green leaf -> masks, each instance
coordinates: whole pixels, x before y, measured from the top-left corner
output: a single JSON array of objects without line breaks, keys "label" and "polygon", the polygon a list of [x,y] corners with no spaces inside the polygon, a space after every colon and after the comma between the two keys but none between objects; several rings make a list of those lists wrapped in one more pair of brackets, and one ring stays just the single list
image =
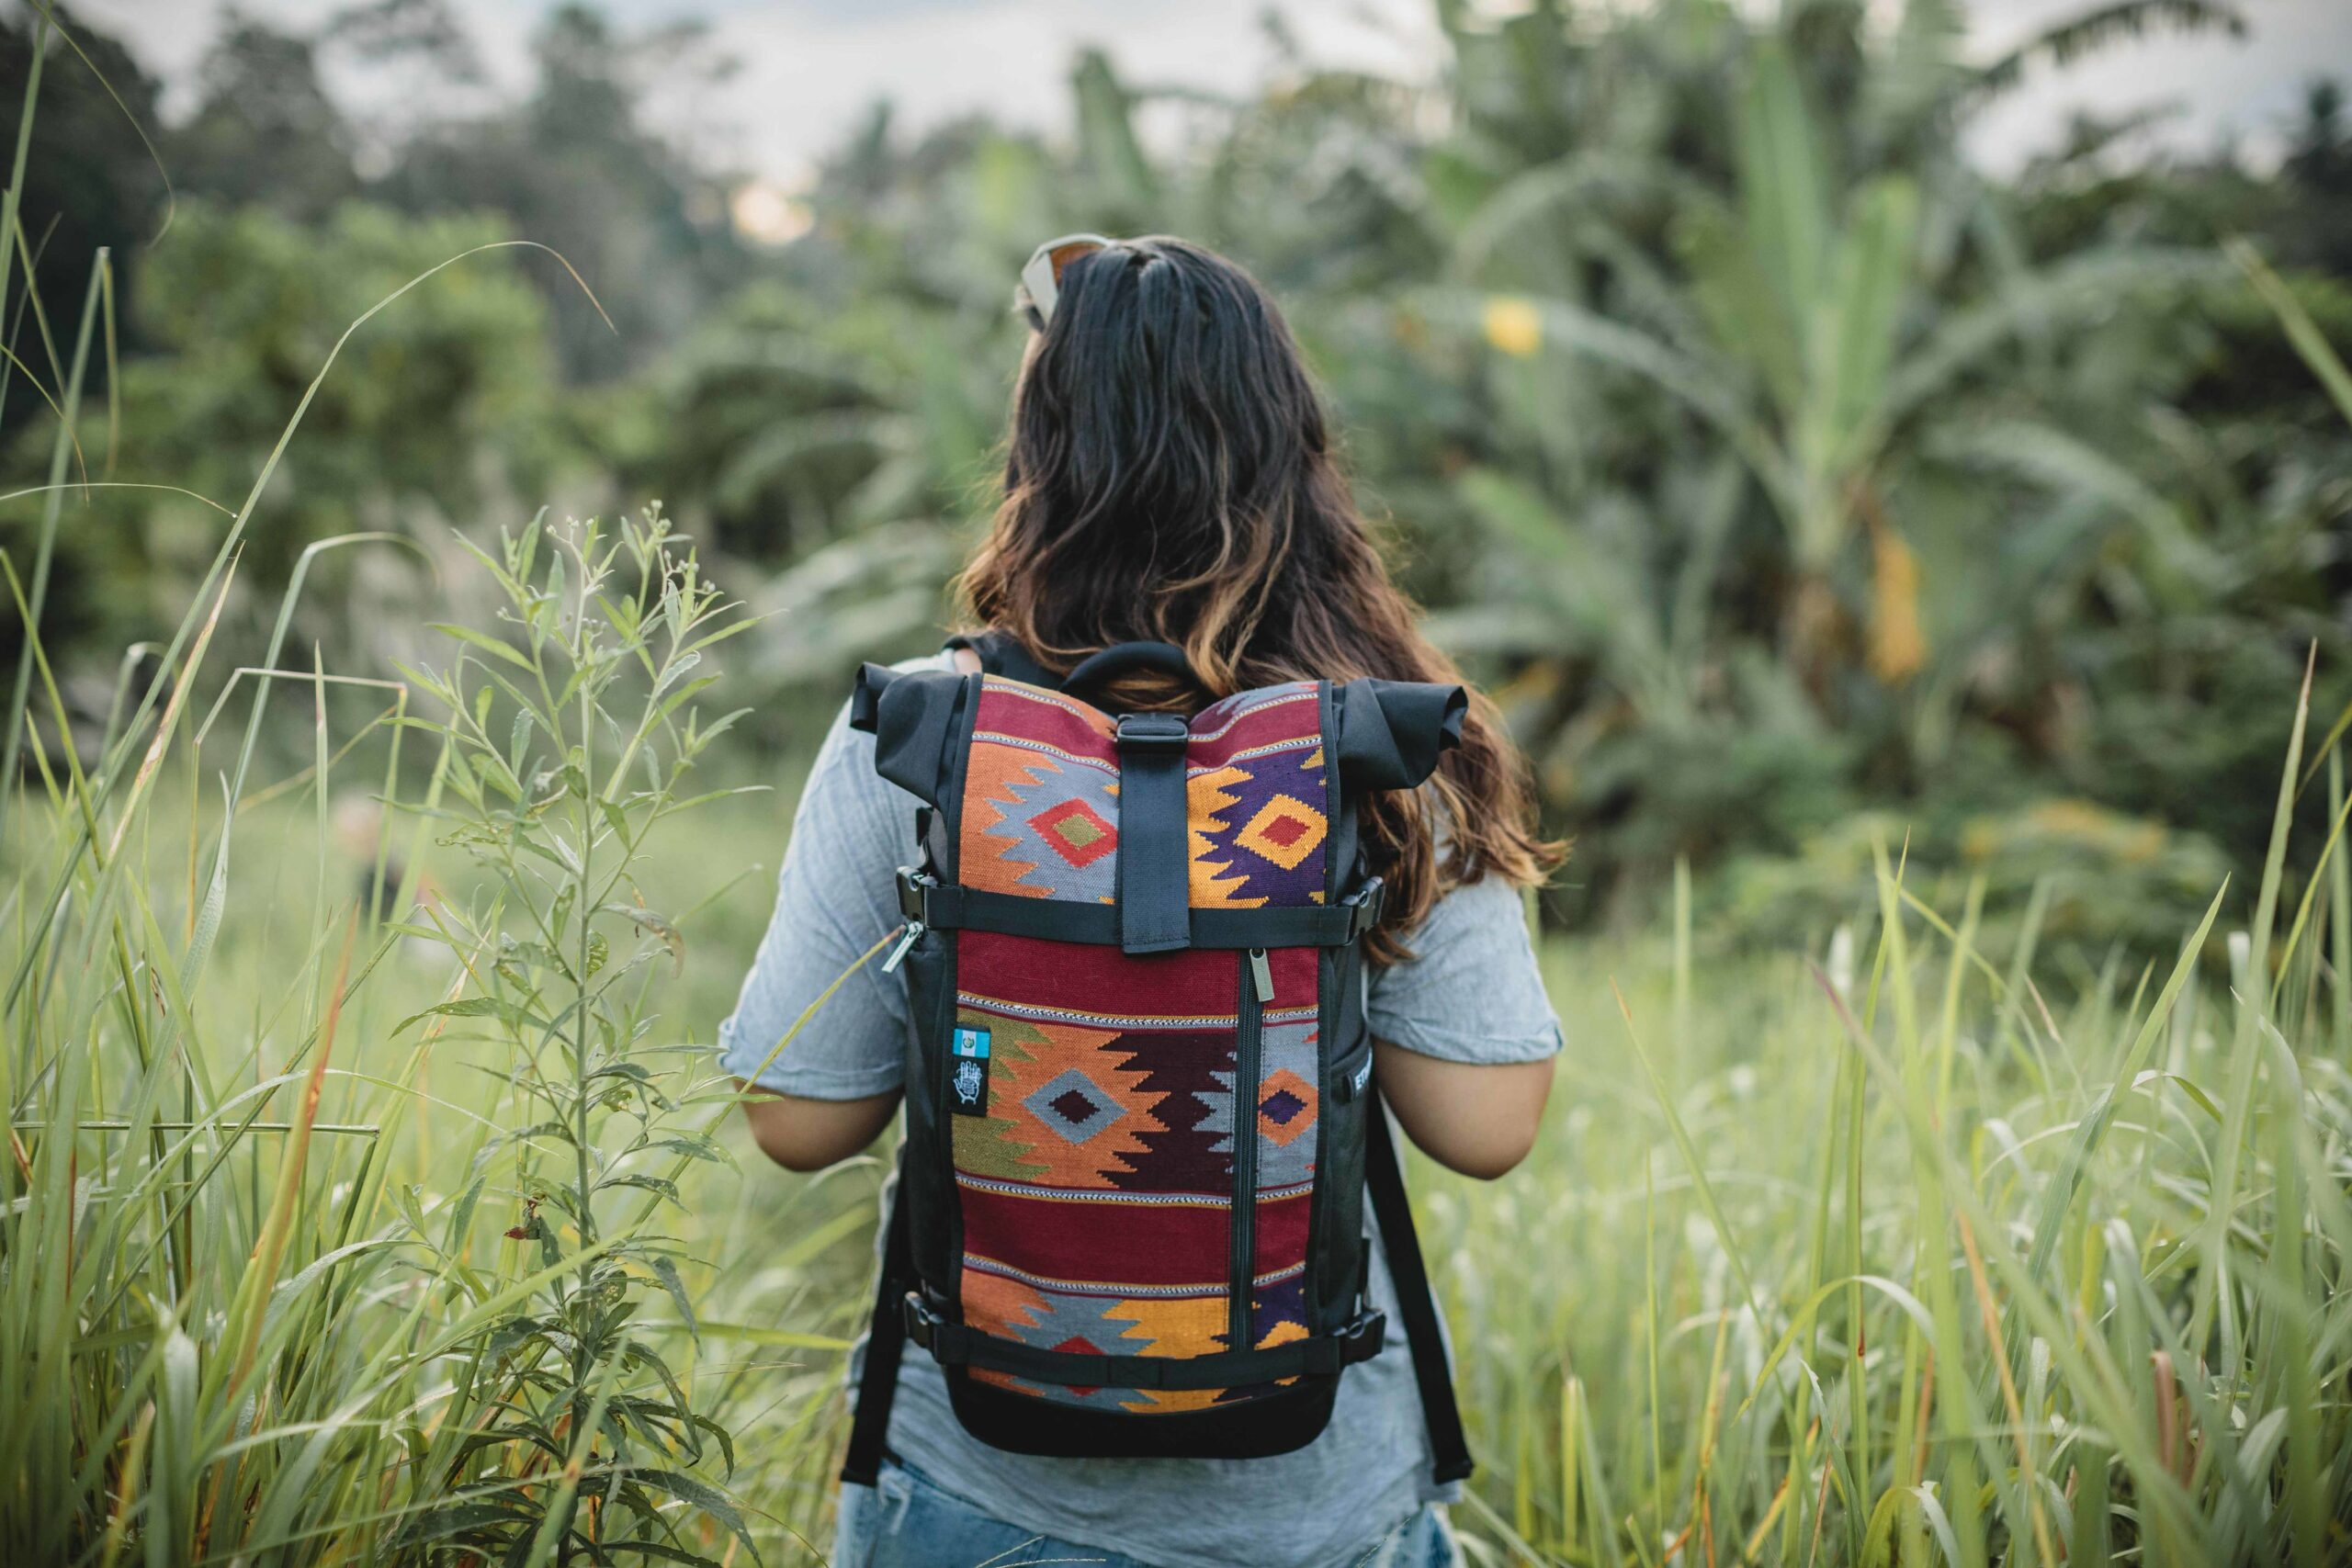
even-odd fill
[{"label": "green leaf", "polygon": [[518,1315],[497,1323],[483,1341],[481,1355],[483,1360],[496,1361],[532,1339],[546,1337],[549,1326],[546,1321],[532,1315]]},{"label": "green leaf", "polygon": [[447,1225],[445,1231],[445,1249],[454,1257],[463,1251],[470,1224],[487,1179],[485,1175],[476,1177],[452,1206]]},{"label": "green leaf", "polygon": [[679,1190],[675,1183],[668,1179],[645,1173],[628,1173],[606,1179],[596,1183],[594,1190],[599,1191],[612,1188],[631,1188],[653,1193],[675,1202],[679,1201]]},{"label": "green leaf", "polygon": [[684,973],[686,947],[684,936],[667,918],[640,905],[616,903],[609,903],[601,907],[601,912],[619,916],[629,920],[640,930],[653,931],[672,955],[673,976]]},{"label": "green leaf", "polygon": [[520,1007],[493,997],[477,996],[435,1005],[403,1019],[395,1027],[393,1032],[397,1033],[425,1019],[435,1017],[494,1017],[513,1025],[533,1021]]},{"label": "green leaf", "polygon": [[530,1524],[537,1516],[512,1502],[476,1497],[439,1504],[413,1518],[400,1533],[401,1544],[410,1548],[458,1536],[471,1537],[492,1526]]},{"label": "green leaf", "polygon": [[695,1314],[681,1276],[673,1259],[666,1257],[658,1257],[652,1260],[652,1269],[677,1307],[683,1321],[686,1324],[690,1335],[699,1339],[699,1328]]},{"label": "green leaf", "polygon": [[419,1200],[417,1188],[414,1183],[401,1183],[388,1189],[389,1194],[409,1225],[418,1237],[423,1238],[429,1235],[425,1217]]},{"label": "green leaf", "polygon": [[2256,250],[2242,238],[2233,237],[2224,243],[2225,254],[2244,271],[2279,321],[2293,348],[2326,389],[2346,423],[2352,425],[2352,374],[2287,282],[2267,265]]},{"label": "green leaf", "polygon": [[606,1540],[598,1543],[598,1551],[607,1554],[632,1552],[666,1561],[695,1565],[699,1568],[722,1568],[718,1561],[670,1543],[640,1539],[623,1540]]},{"label": "green leaf", "polygon": [[724,1492],[706,1482],[684,1472],[656,1469],[632,1469],[628,1474],[632,1482],[672,1495],[706,1513],[731,1533],[757,1561],[756,1550],[731,1499]]},{"label": "green leaf", "polygon": [[453,621],[425,621],[425,630],[439,631],[443,637],[455,637],[470,649],[477,649],[493,659],[502,659],[521,671],[531,669],[533,661],[485,632],[479,632],[469,626],[458,626]]},{"label": "green leaf", "polygon": [[535,723],[535,716],[528,706],[517,705],[510,733],[507,760],[510,770],[520,771],[525,764],[526,747],[530,732]]},{"label": "green leaf", "polygon": [[1837,286],[1831,308],[1821,315],[1829,335],[1816,349],[1815,362],[1821,383],[1815,393],[1824,423],[1821,449],[1834,468],[1858,468],[1871,458],[1871,418],[1883,397],[1915,253],[1920,213],[1920,194],[1913,181],[1891,176],[1871,181],[1853,198],[1847,230],[1840,239]]},{"label": "green leaf", "polygon": [[1760,37],[1752,54],[1746,88],[1739,102],[1739,171],[1742,205],[1752,243],[1792,321],[1806,321],[1823,292],[1828,241],[1826,159],[1787,45],[1770,29]]}]

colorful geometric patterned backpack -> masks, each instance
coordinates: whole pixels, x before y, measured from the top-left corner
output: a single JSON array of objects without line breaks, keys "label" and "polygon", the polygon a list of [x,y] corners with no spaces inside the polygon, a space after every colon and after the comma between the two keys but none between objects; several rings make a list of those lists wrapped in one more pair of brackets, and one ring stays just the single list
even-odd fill
[{"label": "colorful geometric patterned backpack", "polygon": [[979,1439],[1010,1451],[1058,1456],[1259,1457],[1303,1447],[1328,1424],[1342,1370],[1378,1352],[1387,1325],[1367,1303],[1366,1189],[1385,1243],[1441,1480],[1471,1469],[1394,1149],[1373,1088],[1360,942],[1381,916],[1381,882],[1362,873],[1356,808],[1367,792],[1418,786],[1459,737],[1466,700],[1461,687],[1372,680],[1292,682],[1232,694],[1194,715],[1102,712],[1083,696],[1139,668],[1188,676],[1182,652],[1164,643],[1126,643],[1094,655],[1057,683],[1004,637],[969,638],[982,672],[860,671],[851,723],[876,735],[877,771],[917,797],[921,863],[898,874],[905,931],[885,960],[910,986],[905,1141],[844,1479],[873,1483],[905,1340],[942,1363],[957,1418]]}]

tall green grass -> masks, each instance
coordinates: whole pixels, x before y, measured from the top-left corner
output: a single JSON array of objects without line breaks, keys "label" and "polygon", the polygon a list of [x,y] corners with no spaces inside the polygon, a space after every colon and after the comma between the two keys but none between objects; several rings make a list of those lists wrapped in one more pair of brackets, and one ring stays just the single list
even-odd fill
[{"label": "tall green grass", "polygon": [[[761,1215],[731,1172],[732,1089],[671,1017],[694,934],[740,863],[696,855],[696,874],[676,875],[689,768],[724,727],[695,717],[698,660],[729,629],[691,560],[654,519],[604,535],[593,525],[531,529],[483,560],[506,613],[489,631],[452,626],[452,664],[390,682],[284,668],[212,671],[219,590],[86,771],[36,635],[26,750],[35,791],[12,804],[5,859],[7,1152],[0,1174],[0,1562],[718,1560],[816,1526],[824,1500],[810,1483],[842,1337],[846,1280],[804,1303],[832,1239],[865,1222],[864,1205],[814,1188]],[[309,726],[310,761],[266,782],[259,739],[288,722]],[[371,795],[389,809],[357,849],[338,816]],[[253,713],[232,750],[212,739],[240,699]],[[401,740],[423,730],[430,767],[401,766]]]},{"label": "tall green grass", "polygon": [[[2335,852],[2306,879],[2276,870],[2270,950],[2255,968],[2260,883],[2226,893],[2174,962],[2107,964],[2060,990],[2043,953],[1973,947],[1968,885],[1921,882],[1891,849],[1882,904],[1817,954],[1714,957],[1705,922],[1618,945],[1553,944],[1546,965],[1571,1041],[1551,1118],[1528,1166],[1493,1186],[1415,1171],[1483,1470],[1457,1518],[1476,1557],[1492,1562],[2343,1562],[2346,1549],[2344,1263],[2352,1036],[2335,961],[2351,906]],[[10,1098],[19,1124],[6,1186],[6,1398],[31,1416],[0,1430],[7,1561],[189,1560],[346,1561],[394,1556],[406,1526],[497,1478],[435,1489],[418,1467],[457,1442],[467,1383],[497,1366],[484,1329],[534,1298],[552,1311],[582,1248],[560,1225],[552,1272],[528,1226],[512,1134],[544,1115],[501,1076],[525,1055],[484,1017],[448,1017],[428,1046],[396,1025],[466,986],[447,948],[368,927],[357,891],[372,867],[320,847],[326,808],[306,781],[240,816],[236,862],[178,1047],[160,1050],[191,921],[188,823],[219,819],[168,783],[126,837],[114,919],[48,939],[42,1036],[76,1066],[24,1089],[12,1016]],[[860,1311],[873,1207],[870,1169],[816,1182],[697,1161],[669,1222],[700,1347],[662,1284],[641,1278],[638,1331],[671,1363],[692,1405],[733,1434],[732,1474],[713,1442],[699,1472],[730,1490],[764,1561],[820,1562],[840,1412],[840,1348]],[[671,980],[666,942],[647,947],[662,1043],[707,1034],[763,912],[756,877],[691,915],[687,977]],[[648,905],[691,910],[720,855],[779,829],[780,807],[747,797],[646,841]],[[320,1098],[241,1397],[232,1385],[254,1314],[241,1312],[320,1048]],[[392,859],[478,916],[490,906],[435,824]],[[2342,815],[2341,767],[2323,765],[2294,817],[2324,844]],[[730,1532],[680,1504],[681,1548],[726,1560]],[[654,1085],[679,1101],[709,1089],[697,1061],[663,1060]],[[19,818],[70,845],[79,812],[33,799]],[[2233,1140],[2224,1269],[2207,1252]],[[66,978],[88,966],[100,1006],[70,1012]],[[116,925],[153,986],[120,984]],[[2252,1074],[2235,1130],[2227,1104],[2238,1069]]]},{"label": "tall green grass", "polygon": [[[1531,1164],[1494,1190],[1420,1173],[1474,1433],[1490,1464],[1463,1519],[1485,1561],[1622,1563],[2337,1563],[2352,1558],[2352,1294],[2342,1290],[2352,1235],[2352,1037],[2341,758],[2303,797],[2305,712],[2295,707],[2270,851],[2248,897],[2225,888],[2169,963],[2108,963],[2068,996],[2052,997],[2030,925],[2014,952],[1975,946],[1982,885],[1914,887],[1898,853],[1880,855],[1877,900],[1818,964],[1800,953],[1708,968],[1687,931],[1626,951],[1555,948],[1550,978],[1570,1034],[1553,1122]],[[2288,874],[2294,823],[2313,831],[2300,892]]]}]

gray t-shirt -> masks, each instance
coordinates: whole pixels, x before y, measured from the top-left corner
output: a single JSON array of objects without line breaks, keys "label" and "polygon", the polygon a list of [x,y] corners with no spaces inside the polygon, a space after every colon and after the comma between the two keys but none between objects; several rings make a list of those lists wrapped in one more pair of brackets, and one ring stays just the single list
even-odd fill
[{"label": "gray t-shirt", "polygon": [[[906,1355],[888,1433],[890,1450],[946,1491],[1015,1526],[1173,1568],[1351,1562],[1423,1504],[1454,1495],[1434,1482],[1412,1365],[1397,1324],[1393,1284],[1375,1233],[1371,1280],[1373,1297],[1393,1326],[1382,1353],[1345,1373],[1329,1427],[1304,1450],[1252,1461],[1050,1459],[1003,1453],[966,1434],[952,1413],[942,1371],[918,1350]],[[845,710],[828,735],[797,807],[770,926],[718,1039],[721,1069],[786,1094],[829,1100],[868,1097],[899,1088],[907,1003],[900,981],[872,962],[851,977],[763,1073],[756,1070],[800,1013],[880,936],[899,923],[892,873],[915,856],[914,799],[875,773],[873,738],[848,728]],[[1447,894],[1408,940],[1414,960],[1372,973],[1367,1016],[1375,1037],[1433,1058],[1493,1065],[1543,1059],[1561,1048],[1560,1029],[1541,983],[1519,895],[1492,877]]]}]

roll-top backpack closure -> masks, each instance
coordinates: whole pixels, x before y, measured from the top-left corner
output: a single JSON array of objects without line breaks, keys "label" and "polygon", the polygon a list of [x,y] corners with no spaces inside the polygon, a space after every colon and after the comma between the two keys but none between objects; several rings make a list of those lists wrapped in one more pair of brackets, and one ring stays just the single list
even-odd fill
[{"label": "roll-top backpack closure", "polygon": [[[1121,716],[1114,735],[1121,768],[1121,946],[1131,954],[1184,948],[1189,894],[1185,777],[1190,727],[1177,714],[1148,713]],[[1352,797],[1373,791],[1414,788],[1429,778],[1444,751],[1459,744],[1467,706],[1466,692],[1459,685],[1361,678],[1329,691],[1340,787]],[[930,806],[939,806],[954,767],[957,714],[967,677],[947,670],[897,671],[866,662],[857,674],[851,703],[851,727],[876,736],[876,772]],[[1181,649],[1160,643],[1127,643],[1105,649],[1082,661],[1065,686],[1099,684],[1140,668],[1190,679]]]},{"label": "roll-top backpack closure", "polygon": [[851,727],[876,736],[876,772],[930,806],[939,806],[953,759],[956,713],[966,677],[951,671],[899,671],[869,662],[860,666],[849,706]]},{"label": "roll-top backpack closure", "polygon": [[1413,788],[1424,782],[1435,769],[1442,752],[1459,745],[1467,705],[1466,691],[1459,685],[1362,678],[1335,688],[1331,694],[1338,731],[1338,764],[1344,787],[1354,795],[1375,790]]}]

